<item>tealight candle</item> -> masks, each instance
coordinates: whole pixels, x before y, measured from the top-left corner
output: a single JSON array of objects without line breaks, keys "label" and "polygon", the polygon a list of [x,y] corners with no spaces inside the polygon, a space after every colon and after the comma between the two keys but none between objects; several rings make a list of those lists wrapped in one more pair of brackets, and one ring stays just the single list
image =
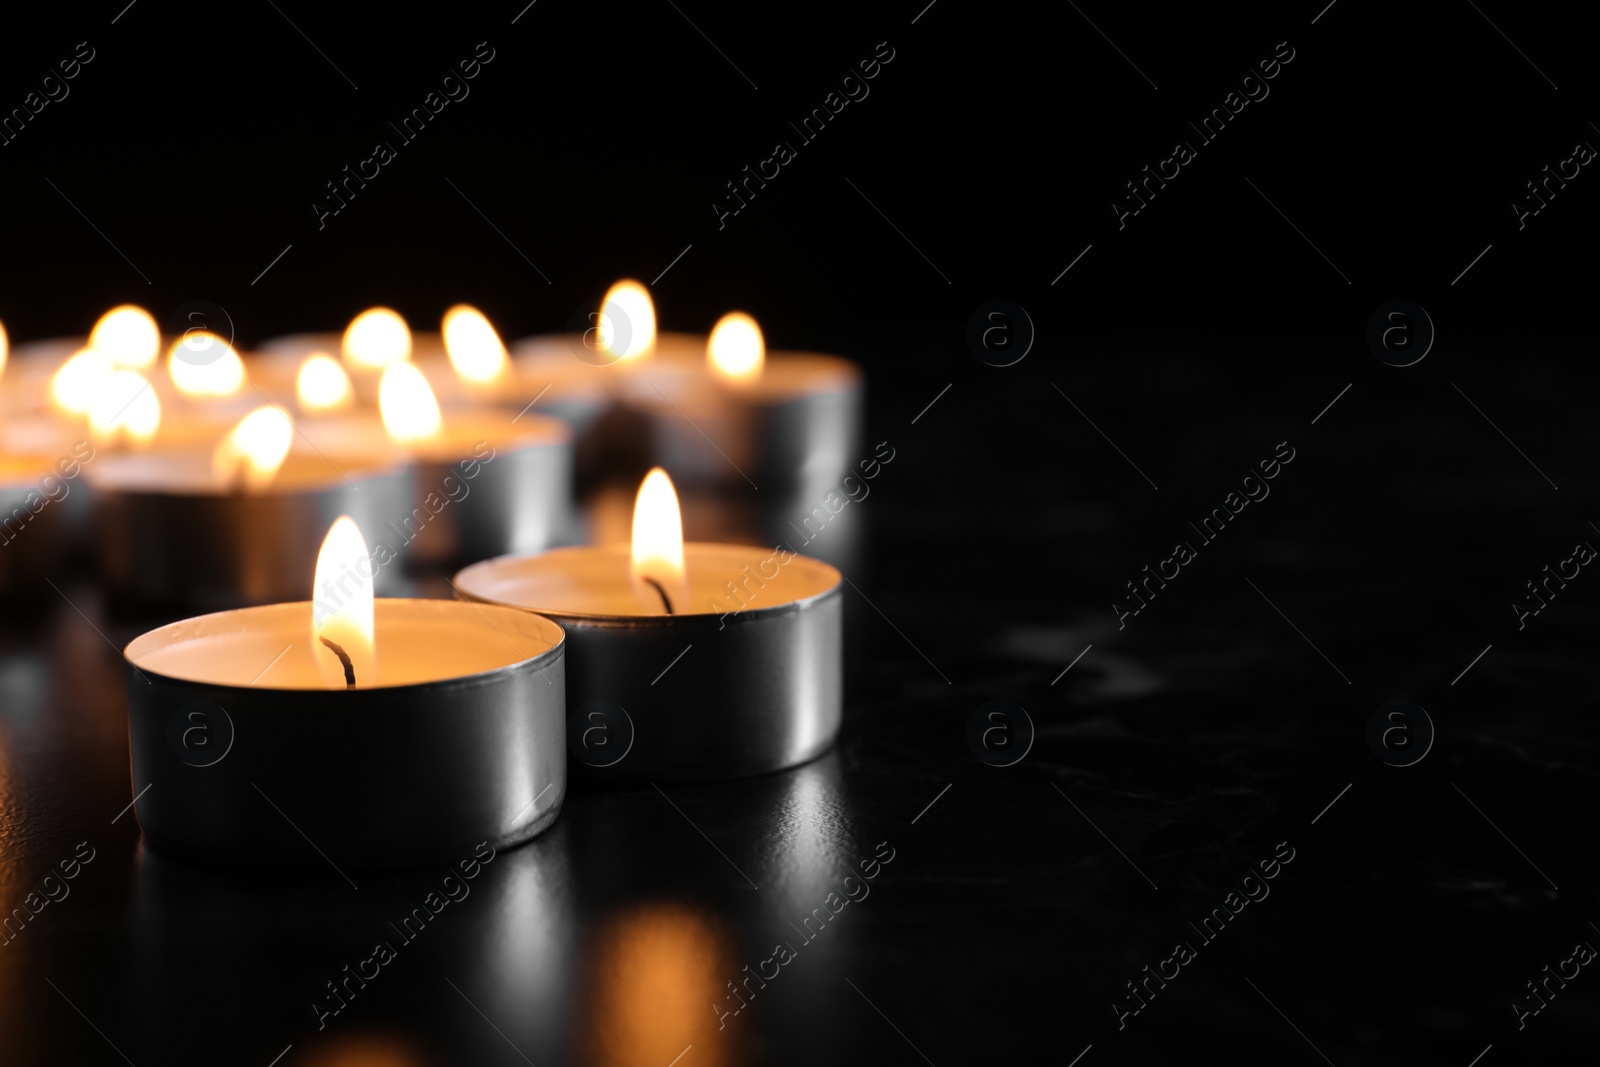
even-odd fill
[{"label": "tealight candle", "polygon": [[415,566],[452,566],[510,552],[536,551],[568,540],[576,523],[572,508],[572,435],[561,422],[524,411],[536,393],[509,407],[516,381],[503,345],[487,319],[474,309],[459,304],[445,314],[443,334],[413,334],[397,312],[378,307],[358,315],[342,335],[302,333],[264,343],[264,377],[281,383],[292,367],[297,403],[307,418],[296,446],[338,463],[394,456],[409,463],[413,487],[411,504],[384,517],[382,535]]},{"label": "tealight candle", "polygon": [[513,347],[513,362],[525,393],[530,386],[539,390],[541,408],[573,426],[579,484],[588,492],[623,471],[632,477],[651,465],[648,428],[635,409],[622,402],[634,394],[651,393],[651,386],[670,378],[699,373],[692,360],[657,358],[658,353],[692,352],[704,342],[691,335],[659,332],[649,288],[629,278],[613,284],[596,309],[574,325],[583,327],[576,332],[529,337]]},{"label": "tealight candle", "polygon": [[[611,731],[608,741],[622,756],[591,759],[579,754],[591,774],[618,780],[709,780],[768,772],[810,760],[832,745],[841,720],[842,617],[839,571],[786,549],[683,542],[676,495],[666,474],[658,469],[646,476],[635,503],[632,546],[581,546],[486,561],[460,571],[454,585],[465,599],[527,609],[559,622],[567,632],[572,715],[577,723],[593,715]],[[615,733],[630,721],[631,739]]]},{"label": "tealight candle", "polygon": [[697,346],[680,343],[664,349],[659,358],[661,372],[633,384],[626,397],[646,423],[651,459],[682,473],[687,480],[704,484],[766,486],[785,491],[828,485],[851,467],[861,449],[864,408],[863,376],[856,364],[835,356],[795,352],[767,352],[763,334],[753,317],[734,311],[720,320],[707,340]]},{"label": "tealight candle", "polygon": [[[219,608],[287,600],[302,590],[317,550],[316,534],[341,513],[355,515],[370,528],[404,509],[410,498],[405,474],[386,462],[335,467],[322,457],[290,454],[293,430],[287,413],[264,406],[246,417],[208,454],[188,449],[103,454],[84,470],[93,492],[94,530],[103,575],[114,598],[130,602]],[[391,589],[400,579],[397,567],[383,570],[380,583]]]},{"label": "tealight candle", "polygon": [[307,453],[322,456],[334,464],[391,457],[407,462],[411,483],[410,501],[382,518],[385,536],[413,563],[458,565],[510,552],[536,551],[568,540],[573,526],[571,432],[558,420],[531,415],[515,418],[496,408],[441,409],[422,373],[409,362],[398,362],[383,371],[379,389],[380,415],[358,413],[306,422],[301,435]]},{"label": "tealight candle", "polygon": [[0,602],[12,606],[33,602],[39,594],[52,598],[44,580],[55,572],[66,542],[63,533],[71,518],[63,502],[72,490],[48,459],[0,454]]},{"label": "tealight candle", "polygon": [[[828,485],[853,465],[860,449],[864,408],[863,377],[856,363],[834,356],[796,352],[767,352],[763,334],[753,318],[739,311],[723,317],[709,337],[659,331],[647,288],[625,280],[612,287],[584,332],[524,339],[515,346],[516,365],[526,380],[551,382],[548,406],[559,414],[568,395],[584,398],[578,409],[596,427],[578,426],[580,470],[599,465],[585,462],[585,453],[605,451],[610,470],[637,458],[674,469],[686,483],[724,487],[747,484],[806,494]],[[591,446],[585,436],[601,439]]]},{"label": "tealight candle", "polygon": [[258,347],[261,380],[279,391],[293,392],[296,377],[307,360],[316,355],[336,359],[352,384],[354,398],[364,404],[375,404],[382,374],[392,364],[412,362],[441,362],[444,355],[442,339],[438,333],[413,332],[399,313],[386,307],[373,307],[355,316],[343,332],[319,332],[288,335],[266,341]]},{"label": "tealight candle", "polygon": [[485,840],[498,849],[526,841],[554,822],[565,795],[564,647],[560,627],[528,612],[456,601],[374,599],[369,568],[347,566],[347,559],[369,560],[361,532],[343,516],[330,529],[316,565],[315,600],[248,608],[184,620],[146,633],[127,646],[130,744],[136,815],[152,846],[173,856],[230,866],[332,866],[339,871],[451,861]]}]

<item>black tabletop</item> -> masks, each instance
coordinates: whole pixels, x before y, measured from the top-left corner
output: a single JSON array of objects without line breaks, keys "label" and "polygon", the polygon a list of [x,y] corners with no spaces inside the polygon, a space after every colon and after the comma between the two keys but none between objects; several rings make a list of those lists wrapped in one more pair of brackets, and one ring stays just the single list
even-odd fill
[{"label": "black tabletop", "polygon": [[[273,335],[340,329],[367,306],[390,305],[426,331],[457,301],[481,307],[507,340],[582,327],[618,277],[647,284],[665,330],[702,332],[735,307],[757,316],[772,347],[849,356],[865,374],[868,446],[895,457],[805,548],[844,572],[844,725],[833,748],[811,764],[741,781],[620,788],[574,782],[554,825],[528,844],[430,869],[341,873],[311,850],[335,809],[304,819],[305,866],[243,875],[174,862],[142,840],[129,761],[124,645],[172,618],[111,606],[89,560],[70,558],[0,614],[0,1064],[519,1065],[1182,1063],[1498,1066],[1594,1059],[1600,925],[1593,809],[1599,792],[1594,376],[1591,245],[1600,203],[1590,39],[1576,13],[1525,5],[1233,4],[673,3],[217,4],[117,0],[7,11],[0,48],[0,314],[12,344],[85,333],[105,308],[136,301],[176,336],[199,307],[245,351]],[[733,485],[683,499],[689,535],[772,545],[824,501]],[[65,527],[78,493],[0,543],[0,591]],[[415,591],[451,595],[437,574]]]},{"label": "black tabletop", "polygon": [[[810,549],[846,563],[846,719],[834,750],[801,768],[739,781],[658,788],[574,786],[555,825],[528,845],[477,858],[474,878],[443,885],[450,868],[374,873],[231,874],[175,863],[142,843],[129,780],[123,643],[156,621],[106,611],[90,574],[69,575],[33,618],[10,620],[0,666],[0,895],[10,916],[0,948],[0,1016],[7,1062],[271,1064],[997,1062],[1145,1063],[1180,1053],[1241,1062],[1391,1064],[1540,1062],[1588,1041],[1597,1000],[1585,966],[1599,940],[1589,808],[1595,796],[1593,603],[1575,545],[1597,543],[1578,392],[1549,387],[1563,371],[1555,346],[1503,378],[1494,344],[1399,378],[1361,348],[1309,348],[1292,380],[1272,376],[1274,341],[1141,347],[1136,375],[1113,346],[1071,354],[1043,349],[1003,377],[889,382],[877,390],[868,429],[896,458]],[[1525,586],[1556,570],[1539,611]]]}]

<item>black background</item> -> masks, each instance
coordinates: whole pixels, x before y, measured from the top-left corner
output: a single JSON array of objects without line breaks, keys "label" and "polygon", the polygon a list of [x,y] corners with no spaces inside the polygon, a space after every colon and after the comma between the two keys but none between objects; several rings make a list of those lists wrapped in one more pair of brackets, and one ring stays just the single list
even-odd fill
[{"label": "black background", "polygon": [[[15,339],[81,332],[111,302],[138,299],[160,312],[197,298],[228,308],[245,342],[296,329],[338,328],[363,307],[386,301],[423,326],[458,299],[480,303],[509,338],[554,329],[623,273],[650,280],[693,244],[656,290],[664,327],[703,330],[730,305],[757,313],[778,346],[839,346],[852,326],[871,369],[906,369],[945,359],[970,372],[957,344],[922,341],[917,329],[958,324],[980,300],[999,295],[1024,304],[1056,339],[1159,326],[1352,338],[1377,302],[1401,296],[1422,304],[1454,334],[1573,328],[1585,280],[1578,245],[1596,210],[1581,176],[1520,233],[1508,204],[1521,186],[1592,136],[1581,36],[1530,12],[1504,11],[1496,19],[1559,87],[1550,83],[1469,4],[1388,7],[1342,0],[1322,17],[1280,6],[1085,10],[1138,69],[1071,7],[936,5],[923,15],[880,5],[599,5],[540,0],[512,26],[518,6],[272,8],[140,2],[122,15],[66,6],[33,12],[0,41],[7,109],[84,39],[97,57],[0,155],[4,160],[4,317]],[[1108,201],[1170,146],[1282,40],[1296,57],[1144,212],[1119,231]],[[754,165],[881,40],[896,58],[743,212],[719,230],[711,205],[745,164]],[[345,165],[353,166],[481,40],[497,57],[345,210],[319,230],[312,204]],[[151,280],[148,285],[46,181],[52,182]],[[1339,268],[1336,272],[1247,183],[1248,178]],[[930,267],[850,185],[852,181],[938,268]],[[1489,243],[1496,246],[1458,286],[1449,283]],[[1049,283],[1088,244],[1095,248],[1055,287]],[[289,244],[294,248],[254,287],[249,283]]]},{"label": "black background", "polygon": [[[774,346],[840,352],[868,369],[871,435],[899,451],[858,516],[868,548],[848,620],[846,726],[836,753],[785,776],[672,791],[684,820],[649,790],[576,794],[550,834],[498,861],[487,892],[327,1033],[317,1033],[304,1001],[435,880],[429,873],[389,876],[355,895],[337,879],[262,885],[168,865],[111,815],[130,800],[119,646],[152,622],[105,618],[89,574],[64,585],[108,639],[63,603],[44,622],[6,623],[0,888],[8,908],[81,838],[102,849],[73,894],[0,952],[5,1062],[107,1062],[213,1061],[359,1062],[348,1044],[375,1033],[442,1062],[523,1062],[440,978],[450,976],[533,1062],[576,1062],[610,1021],[588,1011],[611,924],[676,906],[725,931],[730,977],[881,839],[900,850],[877,889],[727,1034],[693,1038],[703,1062],[1010,1062],[1145,1063],[1179,1054],[1239,1062],[1383,1064],[1539,1062],[1591,1046],[1599,981],[1588,970],[1520,1032],[1508,1002],[1595,931],[1595,596],[1586,573],[1519,631],[1511,598],[1595,531],[1589,255],[1597,202],[1587,168],[1519,232],[1510,200],[1595,131],[1589,46],[1577,13],[1511,5],[1151,6],[671,4],[497,6],[215,6],[144,1],[35,10],[0,37],[0,105],[9,108],[83,39],[98,55],[0,156],[0,315],[15,342],[83,331],[113,302],[135,301],[162,315],[191,298],[223,305],[246,344],[290,331],[339,328],[363,307],[386,302],[424,329],[457,300],[482,306],[507,338],[558,330],[625,274],[653,284],[663,328],[701,331],[732,306],[754,312]],[[1265,900],[1120,1033],[1108,1001],[1282,840],[1300,851]],[[1298,449],[1271,492],[1121,631],[1109,601],[1281,440]],[[1282,40],[1296,58],[1121,231],[1108,202]],[[318,229],[311,202],[482,40],[496,58],[343,212]],[[748,207],[719,230],[711,202],[883,40],[896,58]],[[1368,714],[1397,697],[1428,708],[1440,737],[1417,767],[1385,767],[1365,743]],[[968,716],[992,698],[1027,706],[1040,734],[1026,761],[985,767],[965,745]],[[1370,311],[1399,297],[1427,308],[1439,339],[1416,367],[1387,367],[1363,341]],[[1025,306],[1039,338],[1021,364],[994,369],[967,348],[967,317],[992,297]]]}]

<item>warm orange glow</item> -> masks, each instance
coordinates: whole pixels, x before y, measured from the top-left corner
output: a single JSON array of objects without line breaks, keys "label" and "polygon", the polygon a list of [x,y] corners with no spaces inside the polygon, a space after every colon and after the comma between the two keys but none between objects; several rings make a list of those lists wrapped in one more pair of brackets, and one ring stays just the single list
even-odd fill
[{"label": "warm orange glow", "polygon": [[50,399],[56,409],[69,415],[84,415],[88,412],[97,390],[113,371],[110,361],[104,354],[91,349],[83,349],[67,359],[53,376],[50,388]]},{"label": "warm orange glow", "polygon": [[622,362],[637,360],[653,353],[656,337],[656,319],[652,301],[647,289],[638,282],[625,279],[614,284],[607,292],[600,308],[598,347]]},{"label": "warm orange glow", "polygon": [[228,485],[241,481],[248,490],[261,490],[270,484],[287,456],[292,442],[293,429],[289,414],[274,406],[262,406],[244,417],[217,446],[213,453],[213,470],[219,480]]},{"label": "warm orange glow", "polygon": [[308,1046],[303,1057],[296,1059],[296,1067],[426,1067],[437,1060],[430,1058],[420,1046],[394,1035],[356,1030],[335,1036],[330,1032],[326,1035],[319,1035],[319,1042],[313,1046]]},{"label": "warm orange glow", "polygon": [[764,338],[756,321],[746,313],[734,311],[724,315],[715,326],[709,338],[707,355],[711,371],[717,378],[734,385],[745,385],[757,381],[762,373],[765,356]]},{"label": "warm orange glow", "polygon": [[159,400],[149,382],[137,372],[129,369],[116,369],[97,380],[87,411],[90,431],[98,440],[111,441],[124,437],[136,444],[146,443],[154,436],[159,426],[161,416]]},{"label": "warm orange glow", "polygon": [[336,652],[325,644],[323,639],[338,645],[349,659],[356,685],[371,685],[376,683],[374,623],[375,611],[371,561],[363,535],[350,516],[340,516],[330,528],[319,553],[313,582],[312,651],[324,680],[333,688],[348,686],[347,670]]},{"label": "warm orange glow", "polygon": [[115,366],[142,369],[149,367],[158,358],[161,342],[159,327],[151,315],[140,306],[122,305],[109,310],[98,320],[89,337],[89,347],[105,354]]},{"label": "warm orange glow", "polygon": [[4,371],[8,356],[8,338],[2,322],[0,325],[0,376],[3,376]]},{"label": "warm orange glow", "polygon": [[588,964],[580,989],[581,1061],[594,1067],[664,1067],[680,1056],[684,1067],[720,1067],[733,1062],[755,1062],[740,1045],[734,1019],[718,1020],[718,1010],[732,1014],[742,1003],[726,985],[731,981],[744,997],[758,997],[764,981],[758,977],[745,985],[736,982],[757,971],[738,972],[726,939],[708,917],[678,905],[647,905],[601,926],[592,948],[583,955]]},{"label": "warm orange glow", "polygon": [[363,312],[354,318],[343,335],[342,354],[346,363],[352,366],[372,370],[380,369],[396,363],[409,361],[412,349],[412,338],[405,320],[396,312],[388,308],[378,307]]},{"label": "warm orange glow", "polygon": [[447,311],[442,322],[443,341],[449,358],[458,375],[467,381],[478,384],[487,384],[504,375],[509,368],[509,356],[498,333],[481,312],[467,305],[456,305]]},{"label": "warm orange glow", "polygon": [[328,355],[320,352],[306,356],[297,374],[296,393],[298,404],[303,412],[314,413],[333,411],[348,407],[355,397],[350,378],[342,366]]},{"label": "warm orange glow", "polygon": [[427,440],[438,434],[442,421],[440,409],[434,394],[425,377],[414,364],[397,362],[384,370],[379,387],[379,404],[382,421],[389,436],[395,441],[410,442]]},{"label": "warm orange glow", "polygon": [[684,609],[686,589],[681,512],[673,485],[664,470],[654,467],[641,483],[634,507],[632,533],[632,576],[637,592],[649,602],[660,603],[663,593],[672,606],[668,613]]},{"label": "warm orange glow", "polygon": [[169,375],[178,391],[186,396],[195,398],[232,396],[245,385],[246,373],[243,362],[228,342],[208,331],[196,330],[188,333],[171,347],[167,362]]}]

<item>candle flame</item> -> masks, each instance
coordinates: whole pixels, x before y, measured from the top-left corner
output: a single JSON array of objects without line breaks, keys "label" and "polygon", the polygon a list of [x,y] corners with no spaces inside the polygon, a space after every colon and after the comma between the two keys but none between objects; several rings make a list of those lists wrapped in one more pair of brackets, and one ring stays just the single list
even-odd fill
[{"label": "candle flame", "polygon": [[104,353],[91,349],[82,349],[64,362],[52,378],[50,389],[50,401],[61,412],[72,415],[86,415],[98,389],[110,375],[113,369],[109,359]]},{"label": "candle flame", "polygon": [[167,361],[169,375],[178,391],[190,398],[226,397],[236,394],[245,385],[246,373],[243,361],[229,343],[217,335],[205,330],[192,330],[172,346]]},{"label": "candle flame", "polygon": [[213,471],[224,484],[233,484],[242,477],[245,487],[253,491],[264,489],[271,483],[287,456],[292,442],[293,428],[289,414],[271,405],[258,408],[244,417],[217,446],[213,453]]},{"label": "candle flame", "polygon": [[427,440],[437,435],[441,427],[442,417],[436,398],[424,375],[414,364],[404,362],[390,365],[383,372],[379,387],[379,405],[383,424],[390,437],[398,442],[411,442]]},{"label": "candle flame", "polygon": [[649,602],[666,607],[668,615],[684,609],[686,596],[682,523],[679,502],[671,481],[665,471],[658,467],[651,470],[642,482],[636,498],[633,516],[631,556],[631,574],[637,593]]},{"label": "candle flame", "polygon": [[623,362],[640,359],[652,353],[656,339],[656,319],[652,301],[647,289],[636,281],[625,279],[614,284],[607,292],[600,308],[598,326],[598,348]]},{"label": "candle flame", "polygon": [[144,444],[154,436],[159,426],[161,416],[159,400],[149,382],[139,372],[128,369],[118,369],[107,372],[95,385],[87,411],[90,431],[98,440],[113,441],[125,435],[134,444]]},{"label": "candle flame", "polygon": [[6,332],[2,323],[0,323],[0,376],[3,376],[8,356],[9,344]]},{"label": "candle flame", "polygon": [[303,361],[297,374],[296,393],[298,403],[302,411],[309,413],[339,410],[351,405],[354,395],[352,383],[344,368],[327,354],[318,352],[310,355]]},{"label": "candle flame", "polygon": [[105,353],[114,366],[143,370],[153,364],[159,355],[161,340],[159,327],[151,315],[143,308],[133,305],[122,305],[109,310],[98,320],[89,337],[89,347]]},{"label": "candle flame", "polygon": [[313,655],[324,678],[332,688],[344,687],[352,683],[371,685],[376,681],[374,622],[375,609],[371,562],[364,537],[356,524],[348,515],[339,517],[330,528],[319,553],[313,581],[312,640]]},{"label": "candle flame", "polygon": [[732,385],[748,385],[759,379],[764,366],[765,348],[763,335],[755,319],[746,313],[735,311],[725,315],[718,321],[709,338],[707,353],[711,372],[720,379]]},{"label": "candle flame", "polygon": [[407,323],[397,312],[385,307],[376,307],[361,313],[352,320],[343,335],[342,354],[346,363],[356,367],[374,370],[411,359],[412,339]]},{"label": "candle flame", "polygon": [[484,315],[476,309],[466,305],[456,305],[447,311],[442,322],[443,341],[450,361],[460,377],[472,383],[487,384],[504,375],[509,367],[509,356],[499,335]]}]

